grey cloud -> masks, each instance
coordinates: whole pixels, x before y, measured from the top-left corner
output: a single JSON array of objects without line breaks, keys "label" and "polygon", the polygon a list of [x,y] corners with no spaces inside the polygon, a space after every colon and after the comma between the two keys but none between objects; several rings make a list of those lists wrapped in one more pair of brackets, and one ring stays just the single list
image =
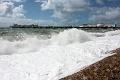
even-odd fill
[{"label": "grey cloud", "polygon": [[[67,16],[71,17],[68,15],[70,15],[75,12],[78,11],[82,11],[87,10],[91,8],[92,8],[90,1],[91,0],[36,0],[36,2],[41,2],[42,4],[41,5],[41,9],[44,10],[52,10],[53,11],[53,15],[52,16],[57,18],[60,19],[69,18]],[[95,0],[96,2],[96,3],[100,4],[104,4],[105,2],[105,0],[99,0]],[[106,0],[107,1],[118,1],[116,0]],[[108,15],[110,16],[110,14],[106,13],[102,13]],[[115,17],[116,16],[111,16],[111,17]],[[116,15],[118,14],[116,12],[116,14],[114,13]],[[111,13],[114,14],[112,12],[109,13]]]},{"label": "grey cloud", "polygon": [[42,3],[41,7],[43,11],[44,10],[53,10],[54,14],[53,13],[53,17],[56,17],[60,19],[66,18],[67,16],[68,15],[76,11],[80,11],[84,10],[84,8],[88,7],[89,3],[88,0],[37,0],[36,2],[40,2],[41,1]]},{"label": "grey cloud", "polygon": [[95,20],[93,21],[98,20],[111,20],[115,19],[120,18],[120,7],[116,7],[118,8],[104,8],[94,11],[97,13],[95,14],[91,16],[90,15],[90,20]]}]

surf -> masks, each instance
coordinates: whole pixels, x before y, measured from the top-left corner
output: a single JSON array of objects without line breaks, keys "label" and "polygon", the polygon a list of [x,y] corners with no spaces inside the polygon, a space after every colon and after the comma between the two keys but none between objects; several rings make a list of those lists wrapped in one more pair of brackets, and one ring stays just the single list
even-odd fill
[{"label": "surf", "polygon": [[60,33],[53,33],[48,36],[50,37],[46,37],[46,35],[35,35],[23,34],[24,38],[19,40],[15,40],[11,41],[7,39],[5,39],[1,37],[0,41],[0,45],[2,45],[0,48],[0,76],[2,80],[10,80],[8,79],[17,80],[44,80],[57,80],[73,73],[79,70],[81,70],[85,67],[102,59],[106,57],[112,55],[109,53],[112,49],[113,50],[120,47],[120,31],[118,30],[114,31],[110,31],[102,33],[88,32],[82,30],[76,29],[67,29],[69,30],[65,30],[58,32]]}]

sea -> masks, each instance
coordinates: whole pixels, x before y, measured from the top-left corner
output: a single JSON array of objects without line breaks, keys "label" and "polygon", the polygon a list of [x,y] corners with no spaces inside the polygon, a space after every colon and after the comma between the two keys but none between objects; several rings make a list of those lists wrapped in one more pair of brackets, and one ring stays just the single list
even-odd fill
[{"label": "sea", "polygon": [[111,55],[111,51],[120,47],[120,30],[118,29],[111,29],[113,28],[105,29],[97,29],[99,28],[91,29],[93,28],[85,29],[70,28],[66,29],[62,28],[58,28],[52,29],[54,28],[49,29],[31,28],[0,28],[0,79],[3,80],[58,80],[62,78],[75,73],[75,72],[79,71],[92,64],[106,57],[113,55],[112,53]]},{"label": "sea", "polygon": [[[62,28],[54,28],[56,29],[52,28],[47,28],[49,29],[45,28],[44,29],[40,28],[0,28],[0,38],[2,38],[6,40],[12,41],[19,40],[17,41],[21,40],[25,40],[23,39],[27,38],[27,36],[35,37],[35,36],[39,38],[46,39],[48,39],[52,37],[54,33],[55,34],[60,34],[58,33],[63,32],[67,30],[70,30],[71,28],[66,29]],[[101,33],[109,31],[117,30],[119,29],[115,29],[111,28],[106,29],[102,28],[104,29],[98,28],[100,29],[94,28],[89,29],[91,28],[86,28],[84,29],[83,27],[82,30],[89,32],[97,32],[95,33],[101,32]],[[81,30],[81,29],[77,29],[80,30]]]}]

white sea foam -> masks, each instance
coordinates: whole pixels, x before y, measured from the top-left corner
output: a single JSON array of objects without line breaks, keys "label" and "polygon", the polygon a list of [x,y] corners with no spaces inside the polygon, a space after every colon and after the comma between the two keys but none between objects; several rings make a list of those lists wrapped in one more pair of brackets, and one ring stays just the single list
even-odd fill
[{"label": "white sea foam", "polygon": [[15,41],[12,42],[7,40],[1,39],[0,40],[0,46],[1,44],[0,51],[0,79],[3,80],[57,80],[68,75],[72,74],[77,71],[105,57],[110,55],[109,53],[107,54],[105,53],[120,47],[120,31],[115,31],[103,33],[99,33],[99,34],[100,35],[104,35],[104,36],[96,36],[98,33],[89,33],[81,30],[75,29],[69,29],[71,30],[66,30],[56,35],[54,35],[49,39],[45,39],[37,38],[36,36],[32,37],[27,37],[25,40]]},{"label": "white sea foam", "polygon": [[92,40],[93,36],[89,35],[87,32],[80,30],[76,29],[73,29],[69,30],[65,30],[65,31],[60,33],[60,34],[53,36],[51,40],[52,40],[53,43],[57,43],[58,45],[62,45],[60,44],[65,45],[78,42],[81,43],[86,42]]}]

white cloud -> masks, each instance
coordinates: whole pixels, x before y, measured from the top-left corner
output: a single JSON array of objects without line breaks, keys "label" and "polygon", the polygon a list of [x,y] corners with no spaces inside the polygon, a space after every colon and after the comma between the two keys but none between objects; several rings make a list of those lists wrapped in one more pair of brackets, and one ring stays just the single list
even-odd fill
[{"label": "white cloud", "polygon": [[87,6],[88,6],[88,4],[87,0],[50,0],[46,1],[47,0],[43,1],[42,0],[43,4],[41,6],[43,10],[50,9],[54,10],[58,9],[62,9],[63,11],[67,11],[71,12],[72,11],[81,10],[81,8],[83,8]]},{"label": "white cloud", "polygon": [[0,16],[4,16],[9,13],[11,13],[13,8],[14,8],[14,3],[10,2],[4,2],[0,3]]},{"label": "white cloud", "polygon": [[[37,22],[30,19],[28,19],[22,18],[24,19],[20,18],[14,18],[4,17],[0,17],[0,27],[7,27],[14,24],[26,24],[35,23]],[[6,24],[6,22],[7,22],[7,23]]]},{"label": "white cloud", "polygon": [[28,19],[26,19],[24,13],[25,13],[24,6],[21,2],[26,1],[24,0],[0,0],[0,27],[3,26],[7,26],[11,25],[15,23],[21,23],[19,24],[27,23],[31,21],[32,23],[32,20]]},{"label": "white cloud", "polygon": [[[52,10],[53,11],[53,15],[52,16],[62,20],[64,19],[68,19],[66,18],[71,17],[72,14],[74,14],[74,12],[79,11],[80,12],[81,10],[81,12],[86,10],[90,10],[88,9],[92,8],[92,3],[91,5],[92,0],[36,0],[36,2],[40,2],[41,4],[41,9],[44,10]],[[110,2],[117,1],[119,0],[95,0],[96,3],[101,4],[105,4],[105,2]],[[103,13],[101,16],[100,14],[99,17],[103,16],[103,18],[105,14],[106,16],[107,14],[106,19],[108,18],[107,16],[109,16],[109,18],[113,18],[116,17],[112,15],[111,17],[111,15],[107,13]],[[109,13],[117,15],[117,11],[116,13],[111,12]],[[95,17],[99,16],[98,15],[94,15],[93,17],[97,16]],[[108,12],[111,11],[110,9]]]},{"label": "white cloud", "polygon": [[76,11],[80,11],[84,10],[84,8],[88,7],[89,3],[88,0],[36,0],[36,2],[41,2],[42,4],[41,5],[41,9],[44,10],[53,10],[54,13],[53,16],[59,18],[59,19],[64,18],[71,13],[75,12]]},{"label": "white cloud", "polygon": [[90,18],[90,20],[96,21],[97,20],[112,20],[120,18],[120,7],[116,7],[118,8],[106,8],[100,9],[96,11],[95,10],[96,14],[92,15]]},{"label": "white cloud", "polygon": [[24,0],[0,0],[0,27],[7,27],[14,24],[33,24],[46,25],[50,25],[51,23],[51,26],[54,22],[50,20],[37,20],[29,19],[25,17],[25,13],[26,11],[24,9],[24,5],[20,2],[26,1]]},{"label": "white cloud", "polygon": [[4,4],[0,4],[0,15],[4,15],[7,9],[7,6]]},{"label": "white cloud", "polygon": [[0,0],[0,2],[24,2],[26,0]]},{"label": "white cloud", "polygon": [[[7,17],[25,17],[24,14],[25,11],[24,11],[22,3],[21,5],[17,5],[16,7],[15,3],[16,2],[20,2],[24,0],[2,0],[0,3],[0,16],[4,17],[2,16]],[[15,1],[15,2],[14,2],[14,1]]]},{"label": "white cloud", "polygon": [[19,5],[19,6],[12,9],[12,14],[9,14],[6,16],[11,17],[15,17],[24,18],[25,17],[24,12],[25,12],[23,8],[23,5]]},{"label": "white cloud", "polygon": [[17,24],[25,25],[28,24],[26,25],[32,24],[45,25],[56,25],[54,21],[50,20],[36,20],[25,18],[16,18],[4,17],[0,17],[0,27],[9,27],[10,25]]}]

